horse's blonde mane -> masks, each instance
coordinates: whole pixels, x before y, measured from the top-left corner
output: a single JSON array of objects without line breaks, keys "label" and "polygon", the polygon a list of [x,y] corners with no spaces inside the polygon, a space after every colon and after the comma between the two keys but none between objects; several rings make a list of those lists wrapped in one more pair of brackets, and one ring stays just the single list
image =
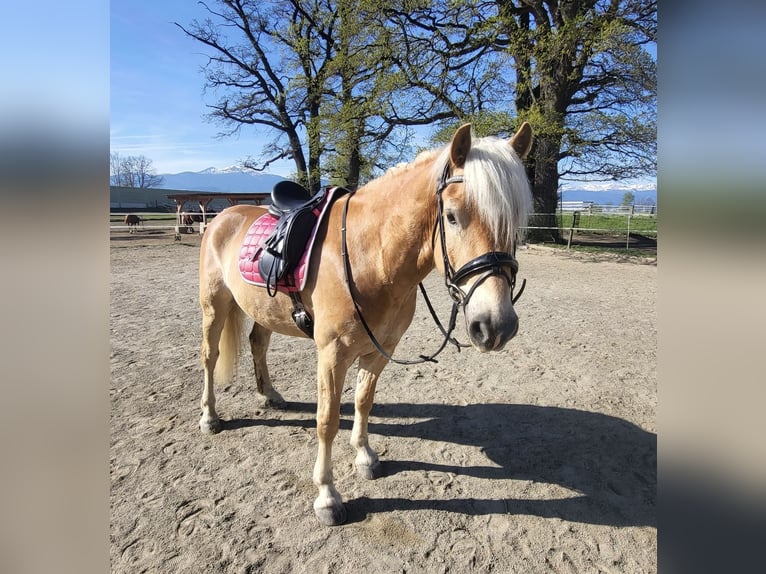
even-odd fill
[{"label": "horse's blonde mane", "polygon": [[410,162],[402,162],[388,169],[383,175],[383,177],[395,176],[400,174],[405,171],[415,168],[437,156],[441,151],[441,147],[434,150],[426,150],[421,152]]},{"label": "horse's blonde mane", "polygon": [[[522,238],[532,209],[532,195],[523,164],[508,141],[494,137],[473,138],[464,167],[464,183],[468,201],[478,212],[480,218],[490,229],[498,250],[509,249],[516,238]],[[434,182],[439,180],[449,159],[450,146],[441,149],[432,169]]]},{"label": "horse's blonde mane", "polygon": [[[522,238],[532,209],[532,195],[523,164],[507,140],[494,137],[472,138],[471,146],[464,167],[464,179],[467,200],[477,211],[481,220],[490,228],[497,250],[510,250],[515,238]],[[394,177],[432,161],[432,184],[434,192],[446,165],[450,160],[450,145],[421,152],[410,163],[401,163],[389,169],[382,178]]]}]

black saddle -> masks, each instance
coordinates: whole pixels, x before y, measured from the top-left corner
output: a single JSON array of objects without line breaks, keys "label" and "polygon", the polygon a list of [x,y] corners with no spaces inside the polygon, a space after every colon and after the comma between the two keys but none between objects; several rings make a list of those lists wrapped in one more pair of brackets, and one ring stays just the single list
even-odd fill
[{"label": "black saddle", "polygon": [[309,208],[313,209],[316,205],[320,204],[324,198],[326,190],[322,190],[313,196],[303,186],[291,181],[281,181],[274,185],[271,194],[271,204],[268,211],[277,218],[305,208]]},{"label": "black saddle", "polygon": [[323,190],[312,197],[304,187],[290,181],[282,181],[275,185],[271,194],[272,201],[268,212],[279,219],[274,231],[265,241],[261,249],[256,255],[260,254],[259,273],[265,282],[268,293],[272,297],[276,295],[278,282],[282,280],[296,268],[304,252],[313,230],[317,222],[318,216],[313,210],[323,202],[327,191]]}]

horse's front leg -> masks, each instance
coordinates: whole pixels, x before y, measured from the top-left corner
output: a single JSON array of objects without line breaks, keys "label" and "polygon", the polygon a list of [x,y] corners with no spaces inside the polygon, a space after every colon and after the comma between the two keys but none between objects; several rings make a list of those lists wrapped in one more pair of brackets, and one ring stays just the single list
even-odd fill
[{"label": "horse's front leg", "polygon": [[355,465],[358,476],[368,479],[374,479],[380,477],[380,466],[377,453],[369,446],[368,435],[368,422],[369,414],[373,405],[377,380],[387,361],[378,351],[360,358],[355,397],[355,417],[350,442],[357,451]]},{"label": "horse's front leg", "polygon": [[312,479],[320,491],[314,503],[315,514],[322,523],[330,526],[342,524],[346,519],[346,513],[341,496],[334,486],[332,466],[332,444],[339,428],[340,400],[346,373],[354,358],[349,356],[334,343],[318,351],[317,389],[318,393],[316,419],[317,423],[318,453]]}]

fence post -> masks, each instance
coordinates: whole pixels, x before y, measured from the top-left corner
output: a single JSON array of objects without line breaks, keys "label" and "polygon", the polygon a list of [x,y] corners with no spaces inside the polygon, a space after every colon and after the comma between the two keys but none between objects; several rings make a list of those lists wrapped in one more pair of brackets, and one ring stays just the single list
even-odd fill
[{"label": "fence post", "polygon": [[579,226],[580,211],[574,211],[572,215],[572,222],[571,226],[569,230],[569,235],[567,245],[567,249],[571,248],[570,247],[574,228]]},{"label": "fence post", "polygon": [[635,206],[636,205],[632,205],[631,204],[629,212],[628,210],[627,229],[626,251],[629,250],[630,238],[630,228],[631,218],[634,212]]}]

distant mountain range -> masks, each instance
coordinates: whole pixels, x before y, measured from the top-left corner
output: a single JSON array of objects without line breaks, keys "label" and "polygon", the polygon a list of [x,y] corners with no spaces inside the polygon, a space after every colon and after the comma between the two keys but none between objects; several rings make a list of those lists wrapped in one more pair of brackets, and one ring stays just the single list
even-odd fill
[{"label": "distant mountain range", "polygon": [[[161,189],[220,192],[236,192],[269,193],[276,183],[285,179],[281,176],[265,173],[259,173],[233,166],[221,169],[211,167],[198,172],[184,172],[172,174],[160,174],[164,179]],[[625,193],[630,192],[634,194],[636,204],[657,204],[656,183],[590,182],[568,182],[563,185],[561,194],[564,201],[591,201],[597,204],[620,204]]]},{"label": "distant mountain range", "polygon": [[198,172],[184,172],[173,174],[160,174],[164,179],[162,189],[184,190],[193,191],[269,193],[277,182],[284,180],[284,177],[266,173],[259,173],[234,167],[219,169],[211,167]]}]

